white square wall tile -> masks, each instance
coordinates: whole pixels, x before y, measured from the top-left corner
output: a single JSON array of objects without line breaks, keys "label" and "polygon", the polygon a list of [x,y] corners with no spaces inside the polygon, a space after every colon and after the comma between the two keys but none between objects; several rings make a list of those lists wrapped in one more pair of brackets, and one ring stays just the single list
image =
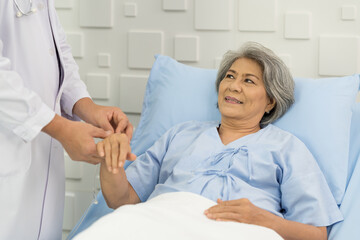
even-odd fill
[{"label": "white square wall tile", "polygon": [[351,75],[360,72],[360,37],[354,36],[321,36],[319,42],[319,75],[338,76]]},{"label": "white square wall tile", "polygon": [[343,7],[342,5],[341,12],[342,20],[354,20],[356,19],[357,11],[357,7],[354,5],[344,5]]},{"label": "white square wall tile", "polygon": [[99,53],[98,56],[98,65],[99,67],[103,67],[107,68],[111,66],[111,55],[108,53]]},{"label": "white square wall tile", "polygon": [[55,8],[58,9],[72,9],[73,7],[73,0],[55,0]]},{"label": "white square wall tile", "polygon": [[124,16],[129,17],[136,17],[137,15],[137,4],[135,3],[129,2],[125,2],[124,5]]},{"label": "white square wall tile", "polygon": [[89,92],[91,97],[95,99],[109,99],[110,97],[110,76],[107,74],[88,73],[90,74],[87,74],[86,82],[87,88]]},{"label": "white square wall tile", "polygon": [[187,8],[187,0],[163,0],[163,10],[168,11],[185,11]]},{"label": "white square wall tile", "polygon": [[239,26],[238,26],[240,31],[276,31],[276,27],[277,23],[276,19],[277,15],[277,0],[239,0],[239,18],[238,22]]},{"label": "white square wall tile", "polygon": [[75,193],[71,192],[66,192],[65,195],[64,213],[63,224],[63,230],[72,230],[75,224],[75,197],[76,197]]},{"label": "white square wall tile", "polygon": [[157,54],[163,54],[163,32],[131,31],[128,34],[128,64],[129,68],[151,69],[152,65],[154,61],[154,56]]},{"label": "white square wall tile", "polygon": [[285,30],[284,32],[285,38],[290,39],[310,39],[311,35],[312,21],[312,16],[310,12],[287,12],[285,15]]},{"label": "white square wall tile", "polygon": [[76,161],[71,160],[71,159],[65,151],[64,155],[65,165],[65,175],[66,179],[81,180],[83,177],[83,166],[82,162]]},{"label": "white square wall tile", "polygon": [[195,36],[177,36],[175,37],[174,46],[174,50],[175,54],[174,55],[176,60],[181,61],[190,61],[194,62],[199,60],[199,37]]},{"label": "white square wall tile", "polygon": [[215,58],[214,62],[216,63],[214,65],[215,69],[219,69],[220,68],[221,60],[222,62],[222,57],[219,57]]},{"label": "white square wall tile", "polygon": [[66,33],[67,41],[67,43],[71,46],[71,50],[72,54],[75,58],[82,58],[83,56],[83,34],[81,33]]},{"label": "white square wall tile", "polygon": [[292,68],[292,59],[290,54],[277,54],[280,58],[290,70],[291,66]]},{"label": "white square wall tile", "polygon": [[80,13],[80,26],[83,27],[92,27],[105,28],[109,28],[113,26],[113,0],[80,0],[79,15]]},{"label": "white square wall tile", "polygon": [[198,30],[228,30],[232,29],[234,1],[232,0],[195,0],[195,28]]},{"label": "white square wall tile", "polygon": [[120,78],[120,107],[124,112],[133,113],[141,113],[144,96],[148,77],[146,76],[123,75],[121,75]]}]

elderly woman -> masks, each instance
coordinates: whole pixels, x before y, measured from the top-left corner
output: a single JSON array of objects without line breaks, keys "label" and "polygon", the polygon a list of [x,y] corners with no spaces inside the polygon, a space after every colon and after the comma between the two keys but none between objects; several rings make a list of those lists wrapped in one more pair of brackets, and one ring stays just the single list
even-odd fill
[{"label": "elderly woman", "polygon": [[106,157],[101,166],[101,184],[103,193],[107,203],[112,209],[122,205],[139,203],[164,193],[182,191],[196,193],[219,203],[205,211],[205,215],[211,219],[223,221],[234,221],[258,225],[273,229],[285,239],[327,239],[326,226],[341,221],[342,217],[321,171],[312,155],[303,143],[293,135],[278,128],[271,124],[285,113],[294,101],[294,83],[289,71],[282,61],[270,50],[256,43],[247,43],[239,50],[226,53],[219,69],[216,84],[218,95],[218,105],[221,115],[221,122],[188,122],[180,124],[167,131],[158,141],[125,170],[122,168],[125,159],[133,160],[137,157],[131,153],[128,139],[125,134],[114,134],[97,145],[99,154]]}]

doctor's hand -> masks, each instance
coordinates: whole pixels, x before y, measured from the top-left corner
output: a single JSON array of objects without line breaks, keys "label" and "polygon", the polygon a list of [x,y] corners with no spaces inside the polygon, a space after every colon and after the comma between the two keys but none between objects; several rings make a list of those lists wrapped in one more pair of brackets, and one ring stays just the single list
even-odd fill
[{"label": "doctor's hand", "polygon": [[273,214],[252,204],[249,199],[243,198],[239,199],[227,201],[223,201],[219,199],[217,201],[218,205],[212,206],[203,213],[210,219],[221,221],[232,221],[250,224],[253,224],[261,226],[268,226],[272,217]]},{"label": "doctor's hand", "polygon": [[114,174],[118,173],[120,168],[124,166],[126,160],[134,161],[136,159],[136,155],[131,152],[130,141],[127,135],[122,133],[116,133],[112,134],[97,144],[97,151],[100,157],[105,157],[105,161],[108,171]]},{"label": "doctor's hand", "polygon": [[58,140],[62,145],[72,160],[79,161],[84,161],[93,164],[97,164],[101,162],[103,158],[99,156],[96,150],[96,146],[94,138],[105,138],[111,134],[110,130],[108,132],[100,128],[95,127],[90,124],[82,122],[77,122],[66,119],[58,115],[55,115],[54,119],[47,125],[41,130],[48,134],[52,137]]},{"label": "doctor's hand", "polygon": [[120,108],[107,106],[103,106],[95,104],[90,98],[83,98],[76,102],[73,108],[73,113],[80,117],[84,121],[93,125],[101,128],[107,131],[110,131],[114,133],[125,133],[131,141],[133,130],[133,125],[129,121],[126,115],[122,112]]}]

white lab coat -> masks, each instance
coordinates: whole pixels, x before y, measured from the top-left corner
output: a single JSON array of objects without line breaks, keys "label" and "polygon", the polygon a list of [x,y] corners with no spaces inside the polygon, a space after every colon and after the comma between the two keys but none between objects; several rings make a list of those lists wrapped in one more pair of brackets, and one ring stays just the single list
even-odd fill
[{"label": "white lab coat", "polygon": [[[80,79],[77,66],[71,54],[70,47],[66,44],[64,32],[60,25],[55,11],[53,0],[33,0],[33,6],[37,8],[37,13],[19,18],[15,16],[17,10],[12,0],[0,0],[0,239],[62,239],[62,227],[65,185],[63,151],[61,144],[40,131],[42,128],[51,121],[55,113],[72,117],[72,109],[75,102],[84,97],[90,97],[84,84]],[[20,5],[26,6],[29,0],[18,0]]]}]

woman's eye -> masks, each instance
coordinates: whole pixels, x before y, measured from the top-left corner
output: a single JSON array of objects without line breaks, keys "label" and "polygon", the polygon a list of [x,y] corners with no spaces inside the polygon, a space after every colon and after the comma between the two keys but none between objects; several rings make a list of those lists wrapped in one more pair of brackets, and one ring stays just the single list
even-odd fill
[{"label": "woman's eye", "polygon": [[228,74],[227,73],[226,78],[234,79],[234,76],[230,74]]},{"label": "woman's eye", "polygon": [[250,83],[255,83],[250,79],[245,79],[245,82]]}]

